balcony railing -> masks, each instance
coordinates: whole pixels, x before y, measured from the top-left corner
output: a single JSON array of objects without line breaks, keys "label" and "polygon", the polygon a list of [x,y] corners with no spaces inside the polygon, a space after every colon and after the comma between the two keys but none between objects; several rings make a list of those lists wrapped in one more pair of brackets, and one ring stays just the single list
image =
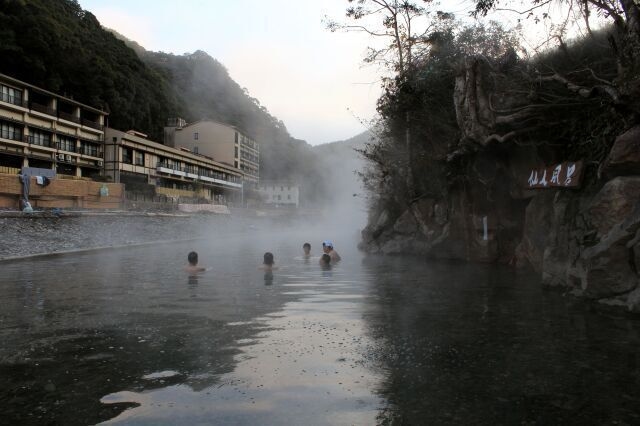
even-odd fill
[{"label": "balcony railing", "polygon": [[103,130],[104,126],[97,122],[86,119],[82,119],[82,125],[86,126],[99,130]]},{"label": "balcony railing", "polygon": [[30,109],[35,111],[54,116],[56,116],[56,112],[54,109],[47,106],[32,102],[30,106]]},{"label": "balcony railing", "polygon": [[193,167],[178,167],[172,164],[164,162],[157,162],[157,168],[165,168],[173,171],[182,176],[182,175],[187,173],[192,174],[197,174],[199,178],[209,178],[227,182],[232,183],[239,184],[241,181],[241,179],[233,175],[223,175],[223,173],[217,172],[212,171],[204,169],[197,170]]},{"label": "balcony railing", "polygon": [[62,111],[58,111],[58,117],[65,120],[79,124],[81,123],[81,122],[80,118],[72,114]]},{"label": "balcony railing", "polygon": [[20,106],[26,108],[28,107],[28,103],[25,101],[23,101],[22,97],[20,97],[12,96],[6,93],[1,93],[0,95],[1,95],[0,99],[4,102],[10,103],[14,105]]},{"label": "balcony railing", "polygon": [[64,143],[59,141],[58,143],[57,141],[57,149],[64,151],[71,152],[76,152],[76,148],[75,144],[71,143]]},{"label": "balcony railing", "polygon": [[97,147],[89,146],[88,146],[84,145],[86,146],[81,146],[79,150],[79,153],[90,156],[96,157],[100,157],[101,156],[101,152]]},{"label": "balcony railing", "polygon": [[11,140],[27,142],[23,136],[21,132],[12,131],[8,131],[4,130],[6,131],[0,131],[0,137],[5,139],[9,139]]},{"label": "balcony railing", "polygon": [[27,135],[29,136],[26,136],[26,142],[32,145],[35,145],[45,147],[52,147],[52,145],[51,140],[40,138],[31,135]]},{"label": "balcony railing", "polygon": [[180,167],[176,166],[176,165],[163,162],[158,162],[156,167],[161,167],[169,169],[176,171],[193,174],[197,174],[197,170],[194,166]]}]

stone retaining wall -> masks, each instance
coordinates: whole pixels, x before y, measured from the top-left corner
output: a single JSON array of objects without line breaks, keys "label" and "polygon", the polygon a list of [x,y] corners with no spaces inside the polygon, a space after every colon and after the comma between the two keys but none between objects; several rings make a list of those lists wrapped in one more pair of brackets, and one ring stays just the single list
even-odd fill
[{"label": "stone retaining wall", "polygon": [[[64,179],[52,179],[48,186],[37,185],[35,177],[31,177],[29,200],[33,208],[71,208],[94,209],[119,209],[123,207],[124,184],[116,183],[105,183],[82,180]],[[22,183],[17,175],[0,174],[0,208],[19,209],[19,202],[22,192]],[[103,185],[107,185],[109,196],[100,196],[100,189]]]}]

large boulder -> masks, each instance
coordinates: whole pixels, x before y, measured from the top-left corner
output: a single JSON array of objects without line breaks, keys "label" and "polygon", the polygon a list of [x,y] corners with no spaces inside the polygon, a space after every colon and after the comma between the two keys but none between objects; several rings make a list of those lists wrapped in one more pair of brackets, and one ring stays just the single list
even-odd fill
[{"label": "large boulder", "polygon": [[636,177],[617,177],[607,182],[592,200],[587,210],[589,216],[589,220],[601,237],[608,233],[614,226],[626,219],[640,202],[640,176]]},{"label": "large boulder", "polygon": [[626,308],[629,312],[640,313],[640,286],[631,291],[631,292],[616,296],[607,298],[599,299],[598,302],[602,304],[615,307],[619,307]]},{"label": "large boulder", "polygon": [[402,254],[424,254],[428,252],[430,246],[427,242],[418,240],[414,238],[407,238],[406,236],[396,235],[394,238],[387,240],[380,245],[380,252],[387,255]]},{"label": "large boulder", "polygon": [[602,167],[602,174],[609,179],[617,176],[640,175],[640,125],[632,128],[617,138],[609,154]]},{"label": "large boulder", "polygon": [[563,287],[576,285],[573,270],[575,263],[579,257],[579,245],[585,226],[580,214],[581,206],[584,202],[584,198],[572,192],[561,191],[556,193],[550,210],[551,214],[551,225],[546,240],[546,246],[543,253],[542,266],[542,283],[548,287]]},{"label": "large boulder", "polygon": [[434,210],[435,200],[428,198],[423,198],[412,204],[410,209],[418,227],[418,230],[425,236],[429,235],[437,225],[434,221]]},{"label": "large boulder", "polygon": [[362,239],[358,246],[362,250],[369,252],[377,252],[376,243],[381,234],[383,234],[391,221],[391,216],[387,210],[383,209],[378,211],[370,213],[369,224],[362,230],[361,235]]},{"label": "large boulder", "polygon": [[393,226],[393,230],[398,234],[414,236],[419,232],[418,224],[416,220],[412,211],[408,209],[397,219]]},{"label": "large boulder", "polygon": [[597,244],[584,250],[580,257],[578,266],[582,289],[585,296],[597,299],[609,297],[630,292],[638,286],[640,279],[636,270],[634,249],[636,235],[640,229],[640,203],[627,218],[612,228]]}]

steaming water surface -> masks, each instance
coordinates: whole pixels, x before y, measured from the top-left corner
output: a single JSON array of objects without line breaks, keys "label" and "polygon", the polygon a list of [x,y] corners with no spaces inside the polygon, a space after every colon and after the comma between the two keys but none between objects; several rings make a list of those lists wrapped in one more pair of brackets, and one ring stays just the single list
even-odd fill
[{"label": "steaming water surface", "polygon": [[[268,233],[257,229],[241,237],[214,238],[196,242],[68,255],[36,260],[1,264],[0,361],[0,411],[9,423],[40,424],[273,424],[309,425],[468,423],[500,424],[638,422],[640,402],[637,320],[603,316],[567,296],[541,291],[535,279],[496,267],[430,263],[413,259],[366,257],[356,251],[351,236],[292,230]],[[320,254],[320,240],[333,238],[344,262],[327,271],[300,257],[302,242],[311,241],[315,256]],[[194,278],[181,271],[187,251],[198,250],[201,264],[212,269]],[[273,251],[279,268],[270,275],[258,269],[264,251]]]}]

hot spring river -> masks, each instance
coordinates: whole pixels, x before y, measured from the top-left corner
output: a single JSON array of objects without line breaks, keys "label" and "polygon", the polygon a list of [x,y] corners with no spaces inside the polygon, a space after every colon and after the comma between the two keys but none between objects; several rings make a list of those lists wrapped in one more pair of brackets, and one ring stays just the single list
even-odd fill
[{"label": "hot spring river", "polygon": [[[195,425],[556,424],[640,424],[640,321],[603,314],[569,296],[541,290],[535,278],[497,267],[366,256],[356,250],[351,236],[287,231],[266,239],[256,236],[82,253],[0,264],[0,424],[71,424]],[[320,269],[316,259],[302,260],[302,243],[310,241],[313,255],[319,256],[321,240],[332,237],[344,261],[328,271]],[[182,271],[189,250],[199,251],[201,265],[213,268],[196,278]],[[272,276],[258,270],[264,251],[273,251],[279,268]]]}]

